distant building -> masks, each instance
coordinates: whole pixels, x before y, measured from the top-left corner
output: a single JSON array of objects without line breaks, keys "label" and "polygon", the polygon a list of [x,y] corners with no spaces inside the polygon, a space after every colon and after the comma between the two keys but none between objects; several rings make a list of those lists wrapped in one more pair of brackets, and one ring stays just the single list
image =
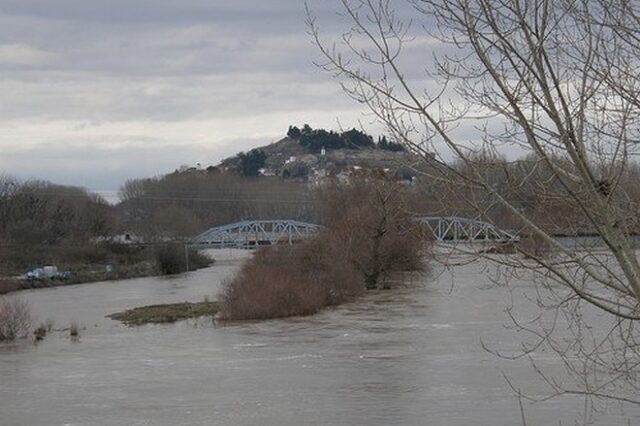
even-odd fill
[{"label": "distant building", "polygon": [[105,237],[98,237],[95,241],[99,243],[102,242],[108,242],[118,244],[136,244],[144,242],[143,238],[131,232],[123,232],[123,233],[111,236]]},{"label": "distant building", "polygon": [[268,177],[276,176],[276,174],[272,169],[266,168],[262,168],[258,170],[258,174],[261,176]]},{"label": "distant building", "polygon": [[329,175],[326,169],[322,168],[323,169],[318,169],[314,170],[309,176],[309,183],[313,186],[320,186],[325,184],[330,181]]}]

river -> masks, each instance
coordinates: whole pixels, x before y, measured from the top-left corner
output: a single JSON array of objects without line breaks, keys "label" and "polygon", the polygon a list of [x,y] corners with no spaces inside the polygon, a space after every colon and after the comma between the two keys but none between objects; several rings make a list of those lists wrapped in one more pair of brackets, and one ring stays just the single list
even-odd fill
[{"label": "river", "polygon": [[[79,341],[71,341],[65,331],[54,331],[38,344],[28,340],[0,345],[0,426],[187,425],[430,425],[522,425],[518,401],[505,379],[505,375],[529,395],[544,396],[546,390],[526,360],[506,361],[484,350],[481,344],[506,352],[517,349],[524,336],[512,330],[505,309],[512,302],[508,291],[491,283],[481,261],[446,270],[436,266],[431,275],[415,278],[396,289],[370,293],[358,301],[310,317],[220,326],[204,320],[130,328],[104,317],[108,314],[146,304],[202,300],[205,296],[214,297],[224,279],[232,275],[241,263],[240,259],[222,260],[212,267],[172,278],[145,278],[20,292],[19,297],[27,300],[40,320],[52,319],[58,329],[75,320],[82,328]],[[524,404],[528,425],[570,425],[581,415],[581,400],[556,397],[544,403]],[[640,424],[640,411],[620,413],[614,409],[593,424],[612,425]],[[561,377],[562,369],[553,355],[536,354],[538,364]],[[525,315],[535,316],[532,304],[522,300],[518,309]]]}]

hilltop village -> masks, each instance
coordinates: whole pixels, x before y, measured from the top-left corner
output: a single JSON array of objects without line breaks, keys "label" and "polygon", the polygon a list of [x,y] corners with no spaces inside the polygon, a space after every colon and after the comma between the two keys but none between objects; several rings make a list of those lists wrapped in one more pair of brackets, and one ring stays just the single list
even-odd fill
[{"label": "hilltop village", "polygon": [[407,184],[415,180],[416,170],[411,166],[415,159],[401,144],[388,141],[385,136],[379,137],[375,142],[373,137],[361,131],[354,129],[342,132],[329,131],[322,129],[313,129],[306,124],[301,128],[290,126],[285,137],[271,144],[240,153],[224,160],[218,165],[203,168],[199,163],[196,167],[183,166],[175,172],[180,173],[205,172],[209,174],[232,173],[247,177],[280,177],[284,179],[307,182],[311,185],[322,185],[330,182],[345,183],[355,174],[371,171],[383,172]]}]

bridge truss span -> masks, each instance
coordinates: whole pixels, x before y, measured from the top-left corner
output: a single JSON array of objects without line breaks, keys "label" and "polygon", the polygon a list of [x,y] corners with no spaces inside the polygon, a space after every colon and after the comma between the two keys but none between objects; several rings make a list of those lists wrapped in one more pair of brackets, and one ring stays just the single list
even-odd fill
[{"label": "bridge truss span", "polygon": [[[320,225],[292,220],[247,220],[226,225],[210,228],[188,242],[187,246],[198,249],[215,248],[230,248],[251,249],[278,244],[294,244],[314,235],[324,227]],[[436,242],[443,243],[465,242],[469,243],[484,242],[499,243],[516,242],[520,240],[516,234],[501,229],[491,223],[454,216],[423,216],[415,218],[416,223],[427,228]]]},{"label": "bridge truss span", "polygon": [[319,225],[292,220],[248,220],[211,228],[197,236],[190,241],[189,246],[202,249],[207,248],[241,248],[250,249],[277,244],[292,244],[303,240],[316,233],[324,227]]},{"label": "bridge truss span", "polygon": [[481,241],[504,243],[519,241],[519,237],[514,233],[503,230],[490,223],[477,220],[454,216],[424,216],[415,218],[419,224],[426,226],[431,233],[436,241],[441,243],[452,242],[483,242]]}]

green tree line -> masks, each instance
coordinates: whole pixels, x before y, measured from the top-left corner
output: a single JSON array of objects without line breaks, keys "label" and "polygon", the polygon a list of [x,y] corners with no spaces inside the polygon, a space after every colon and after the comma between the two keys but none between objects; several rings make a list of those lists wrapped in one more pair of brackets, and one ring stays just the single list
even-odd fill
[{"label": "green tree line", "polygon": [[376,148],[388,151],[403,151],[404,149],[401,144],[387,140],[386,136],[379,137],[377,144],[372,136],[354,128],[350,130],[342,132],[328,131],[324,129],[313,129],[308,124],[304,124],[302,128],[292,125],[288,127],[287,136],[292,139],[297,140],[299,144],[314,153],[319,153],[323,148],[327,150],[346,149],[355,149]]}]

